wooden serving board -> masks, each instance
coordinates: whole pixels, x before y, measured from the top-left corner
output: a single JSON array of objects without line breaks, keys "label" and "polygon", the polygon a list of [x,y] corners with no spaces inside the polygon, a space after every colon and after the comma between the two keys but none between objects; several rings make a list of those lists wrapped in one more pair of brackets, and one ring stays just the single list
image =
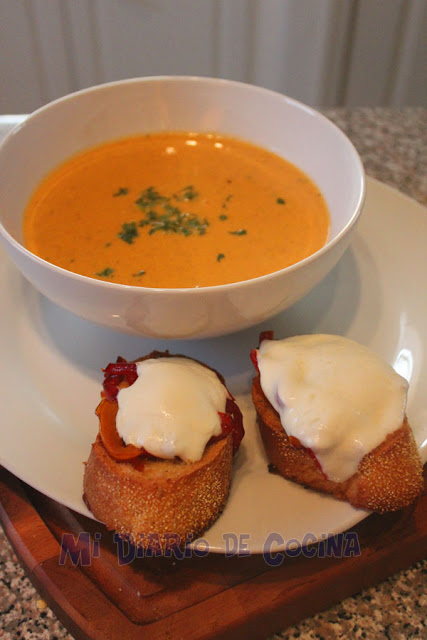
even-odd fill
[{"label": "wooden serving board", "polygon": [[[427,556],[427,492],[412,507],[384,516],[372,515],[352,530],[358,537],[361,553],[350,557],[322,557],[320,546],[310,548],[306,555],[300,554],[296,557],[276,556],[276,560],[284,559],[279,566],[271,567],[262,555],[245,557],[226,557],[214,554],[183,559],[154,557],[133,558],[129,546],[121,556],[112,534],[98,523],[75,513],[32,489],[0,467],[0,518],[6,533],[34,585],[76,639],[93,640],[159,640],[184,638],[188,640],[242,638],[262,638],[304,619],[414,563]],[[72,539],[80,544],[81,554],[71,547],[74,556],[64,552],[64,541]]]}]

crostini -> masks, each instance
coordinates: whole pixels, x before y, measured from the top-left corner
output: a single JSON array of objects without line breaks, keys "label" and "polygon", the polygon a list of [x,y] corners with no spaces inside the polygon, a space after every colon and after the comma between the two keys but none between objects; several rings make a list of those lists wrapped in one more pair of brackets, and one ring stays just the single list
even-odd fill
[{"label": "crostini", "polygon": [[422,464],[414,438],[406,416],[407,382],[369,349],[347,338],[325,334],[297,336],[281,340],[274,340],[272,332],[261,334],[259,347],[250,353],[257,372],[252,385],[252,396],[257,415],[257,423],[271,468],[289,480],[349,502],[354,506],[382,513],[399,509],[412,503],[423,490]]},{"label": "crostini", "polygon": [[242,415],[220,374],[200,362],[184,356],[155,351],[137,361],[129,362],[121,358],[106,367],[101,400],[96,410],[99,421],[99,433],[92,447],[84,472],[84,500],[96,518],[105,523],[106,527],[130,539],[137,546],[150,546],[150,540],[160,540],[160,547],[171,539],[180,545],[204,533],[220,515],[227,501],[231,481],[233,456],[237,451],[244,434]]}]

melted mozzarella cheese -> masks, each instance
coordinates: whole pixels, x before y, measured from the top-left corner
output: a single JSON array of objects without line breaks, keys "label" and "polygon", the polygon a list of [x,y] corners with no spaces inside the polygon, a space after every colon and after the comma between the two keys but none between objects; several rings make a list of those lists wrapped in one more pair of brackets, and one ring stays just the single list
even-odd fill
[{"label": "melted mozzarella cheese", "polygon": [[336,482],[344,481],[355,473],[362,458],[380,444],[391,433],[401,426],[406,410],[407,381],[367,348],[349,339],[338,336],[319,334],[292,337],[284,340],[263,340],[257,354],[262,391],[280,416],[281,422],[288,436],[295,436],[306,447],[312,449],[328,478]]},{"label": "melted mozzarella cheese", "polygon": [[206,367],[190,359],[182,357],[163,357],[165,358],[148,359],[137,363],[138,378],[132,385],[119,391],[116,424],[118,432],[126,444],[131,444],[143,448],[154,456],[167,459],[178,457],[186,461],[194,462],[202,458],[206,445],[212,436],[221,435],[221,420],[218,412],[225,412],[226,403],[228,392],[215,373]]}]

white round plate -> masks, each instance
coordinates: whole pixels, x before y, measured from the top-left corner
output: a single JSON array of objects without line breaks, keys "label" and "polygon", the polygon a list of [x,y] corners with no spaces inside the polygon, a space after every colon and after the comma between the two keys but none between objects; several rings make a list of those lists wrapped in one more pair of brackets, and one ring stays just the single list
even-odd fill
[{"label": "white round plate", "polygon": [[376,181],[369,178],[366,203],[353,243],[332,273],[303,300],[265,324],[229,336],[202,341],[182,342],[157,341],[119,334],[84,321],[50,302],[25,281],[0,251],[0,349],[2,365],[0,371],[0,463],[18,477],[43,493],[82,514],[90,516],[82,499],[83,468],[98,429],[94,410],[98,402],[102,379],[101,368],[120,355],[131,360],[156,348],[197,357],[224,374],[244,413],[246,435],[236,460],[230,497],[222,515],[203,538],[211,551],[230,554],[239,549],[243,552],[263,553],[274,539],[275,551],[345,531],[367,516],[368,512],[354,509],[349,505],[305,489],[268,472],[267,463],[256,428],[254,412],[250,399],[250,386],[253,369],[249,358],[250,348],[257,347],[260,330],[273,329],[278,339],[297,333],[333,333],[345,335],[369,346],[409,380],[408,415],[424,460],[427,456],[427,303],[425,292],[427,265],[425,242],[427,235],[427,211],[415,201]]}]

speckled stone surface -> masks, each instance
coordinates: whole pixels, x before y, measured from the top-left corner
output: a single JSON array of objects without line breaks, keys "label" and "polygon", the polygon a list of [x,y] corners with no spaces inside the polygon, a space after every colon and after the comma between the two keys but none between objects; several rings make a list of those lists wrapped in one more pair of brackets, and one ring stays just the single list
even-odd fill
[{"label": "speckled stone surface", "polygon": [[322,110],[324,114],[342,129],[352,141],[361,156],[367,174],[394,187],[427,206],[427,109],[419,107],[394,109],[377,108],[330,109]]},{"label": "speckled stone surface", "polygon": [[[329,640],[342,639],[351,640],[363,638],[379,640],[409,640],[413,638],[427,638],[427,560],[397,574],[380,584],[344,601],[337,605],[273,636],[277,640]],[[383,108],[325,109],[324,114],[335,122],[351,139],[361,155],[367,174],[395,187],[427,206],[427,109],[420,108],[387,109]],[[35,591],[18,562],[2,531],[0,531],[0,639],[5,640],[15,640],[21,638],[28,640],[74,640]]]}]

